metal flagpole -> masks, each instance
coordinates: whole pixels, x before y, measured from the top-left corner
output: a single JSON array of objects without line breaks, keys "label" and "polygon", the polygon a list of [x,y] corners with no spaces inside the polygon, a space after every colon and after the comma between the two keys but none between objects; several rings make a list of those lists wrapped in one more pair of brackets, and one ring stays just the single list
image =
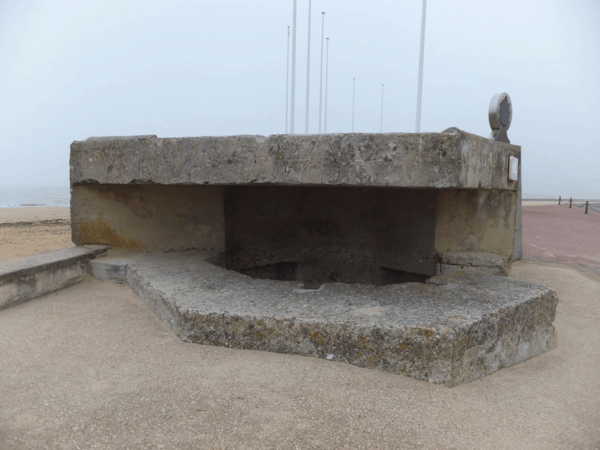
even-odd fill
[{"label": "metal flagpole", "polygon": [[425,34],[426,12],[426,0],[423,0],[422,7],[421,39],[420,44],[419,72],[418,81],[417,105],[416,122],[416,132],[420,133],[421,113],[422,89],[423,71],[424,50]]},{"label": "metal flagpole", "polygon": [[307,77],[306,100],[306,112],[305,129],[305,133],[308,134],[309,122],[309,100],[310,68],[310,48],[311,26],[311,4],[312,0],[309,0],[308,26],[308,40],[307,63]]},{"label": "metal flagpole", "polygon": [[328,92],[327,88],[328,84],[328,54],[329,38],[326,38],[327,42],[326,49],[326,60],[325,91],[325,95],[324,116],[324,133],[328,132],[327,131],[327,104]]},{"label": "metal flagpole", "polygon": [[384,90],[384,84],[382,84],[382,89],[381,106],[381,118],[380,133],[382,133],[383,121],[383,108]]},{"label": "metal flagpole", "polygon": [[293,27],[292,42],[292,65],[291,88],[291,105],[290,134],[294,134],[295,110],[295,84],[296,62],[296,26],[297,0],[293,0],[293,22],[292,29]]},{"label": "metal flagpole", "polygon": [[289,101],[289,56],[290,34],[290,26],[288,26],[287,41],[287,52],[286,75],[286,114],[285,129],[285,133],[288,134],[288,123]]},{"label": "metal flagpole", "polygon": [[353,93],[352,112],[352,132],[354,132],[354,119],[355,101],[355,78],[353,78]]},{"label": "metal flagpole", "polygon": [[323,61],[324,39],[324,18],[325,12],[322,12],[322,35],[321,50],[320,85],[319,108],[319,125],[318,130],[319,134],[321,133],[322,115],[322,103],[323,81]]}]

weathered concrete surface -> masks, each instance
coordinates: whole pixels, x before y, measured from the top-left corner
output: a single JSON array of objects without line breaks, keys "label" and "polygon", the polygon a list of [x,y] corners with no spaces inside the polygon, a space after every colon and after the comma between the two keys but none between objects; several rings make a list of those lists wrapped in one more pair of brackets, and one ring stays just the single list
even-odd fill
[{"label": "weathered concrete surface", "polygon": [[517,208],[517,200],[516,191],[460,190],[440,190],[437,197],[435,242],[436,250],[440,252],[479,252],[496,254],[508,261],[512,257],[514,246],[515,215]]},{"label": "weathered concrete surface", "polygon": [[74,185],[71,191],[71,212],[72,236],[74,244],[105,244],[120,248],[132,250],[163,251],[179,251],[191,248],[224,251],[224,228],[222,192],[220,188],[214,187],[176,186],[156,186]]},{"label": "weathered concrete surface", "polygon": [[510,264],[507,264],[504,258],[494,254],[486,253],[458,252],[446,252],[438,255],[437,262],[437,274],[447,274],[461,271],[472,272],[482,272],[500,276],[509,276],[510,272]]},{"label": "weathered concrete surface", "polygon": [[127,265],[132,261],[132,257],[135,253],[125,250],[116,249],[112,248],[108,252],[109,257],[98,258],[90,261],[89,266],[89,272],[92,277],[102,281],[111,281],[120,284],[126,284],[126,277]]},{"label": "weathered concrete surface", "polygon": [[508,165],[509,155],[520,159],[521,147],[497,142],[465,132],[460,131],[452,134],[434,133],[407,134],[403,133],[294,135],[169,138],[144,136],[97,138],[73,142],[71,146],[70,169],[71,184],[104,184],[229,185],[252,184],[383,186],[422,188],[497,189],[517,191],[518,182],[508,180]]},{"label": "weathered concrete surface", "polygon": [[82,281],[89,272],[89,265],[90,260],[106,253],[109,247],[92,245],[83,247],[70,248],[22,257],[0,262],[0,310],[13,306],[73,285]]},{"label": "weathered concrete surface", "polygon": [[[184,341],[211,345],[313,356],[411,376],[418,379],[453,386],[479,378],[500,369],[520,362],[553,348],[556,344],[553,322],[558,298],[551,288],[510,278],[481,274],[459,273],[434,277],[427,284],[413,283],[385,286],[351,285],[336,283],[323,285],[317,290],[301,289],[301,283],[254,279],[205,262],[212,254],[205,252],[187,252],[180,254],[132,254],[125,270],[127,283],[170,329]],[[122,253],[116,260],[117,267],[125,265]],[[102,263],[111,263],[109,256]]]}]

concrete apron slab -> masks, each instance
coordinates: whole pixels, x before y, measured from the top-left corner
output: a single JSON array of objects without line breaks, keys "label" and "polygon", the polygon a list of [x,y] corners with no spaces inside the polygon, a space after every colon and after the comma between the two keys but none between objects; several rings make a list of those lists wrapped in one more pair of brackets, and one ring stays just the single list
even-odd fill
[{"label": "concrete apron slab", "polygon": [[109,247],[101,245],[86,245],[42,253],[0,262],[0,310],[8,308],[33,299],[71,286],[82,281],[89,272],[89,264],[90,260],[106,253]]},{"label": "concrete apron slab", "polygon": [[433,277],[426,283],[410,283],[382,286],[337,283],[325,284],[314,290],[301,289],[302,282],[254,279],[209,263],[214,254],[196,251],[157,254],[120,252],[90,263],[92,275],[101,279],[127,283],[133,290],[182,341],[194,343],[310,356],[403,374],[422,380],[452,386],[473,380],[533,357],[556,346],[556,334],[553,325],[558,298],[553,288],[497,275],[460,272]]}]

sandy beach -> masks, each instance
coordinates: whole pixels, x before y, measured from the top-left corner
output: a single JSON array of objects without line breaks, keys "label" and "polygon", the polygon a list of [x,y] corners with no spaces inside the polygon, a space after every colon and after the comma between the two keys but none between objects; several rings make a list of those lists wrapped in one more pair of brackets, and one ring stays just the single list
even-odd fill
[{"label": "sandy beach", "polygon": [[0,208],[0,261],[14,258],[73,246],[70,234],[70,209],[66,207],[33,207],[29,208]]},{"label": "sandy beach", "polygon": [[4,224],[8,223],[27,222],[67,221],[70,221],[70,208],[66,207],[23,207],[19,208],[0,208],[0,223]]},{"label": "sandy beach", "polygon": [[[452,389],[388,373],[307,357],[195,345],[181,342],[127,287],[91,279],[71,288],[0,312],[0,449],[122,449],[277,448],[526,449],[600,449],[600,346],[600,259],[600,214],[584,215],[582,210],[536,202],[535,206],[524,205],[523,228],[525,260],[514,263],[512,276],[554,287],[560,298],[555,324],[559,341],[557,349],[473,382]],[[71,245],[67,208],[21,208],[17,211],[0,210],[0,260]]]}]

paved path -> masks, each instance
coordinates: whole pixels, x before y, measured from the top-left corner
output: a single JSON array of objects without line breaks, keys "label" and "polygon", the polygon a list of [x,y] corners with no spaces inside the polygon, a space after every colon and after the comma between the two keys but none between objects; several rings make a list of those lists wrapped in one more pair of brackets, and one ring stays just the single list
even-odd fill
[{"label": "paved path", "polygon": [[523,206],[523,240],[524,258],[534,260],[575,266],[583,272],[600,280],[600,213],[590,210],[585,214],[583,208],[579,208],[560,205],[546,205],[542,206]]}]

